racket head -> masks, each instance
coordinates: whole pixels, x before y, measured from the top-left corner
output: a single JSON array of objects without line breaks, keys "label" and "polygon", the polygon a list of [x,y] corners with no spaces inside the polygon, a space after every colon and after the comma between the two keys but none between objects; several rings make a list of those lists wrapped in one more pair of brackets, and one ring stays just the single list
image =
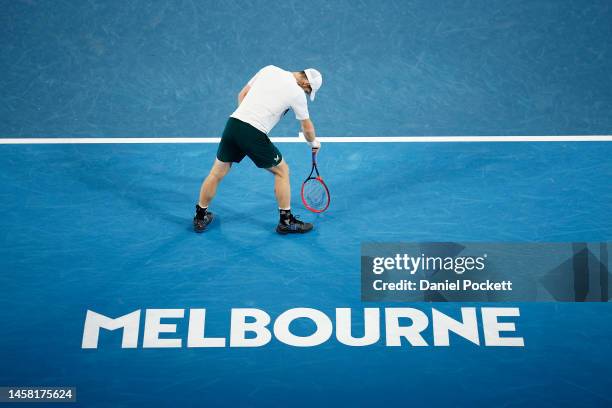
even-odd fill
[{"label": "racket head", "polygon": [[317,176],[318,177],[310,177],[303,182],[301,190],[301,196],[304,206],[310,211],[317,213],[322,213],[330,206],[330,196],[329,189],[321,178]]}]

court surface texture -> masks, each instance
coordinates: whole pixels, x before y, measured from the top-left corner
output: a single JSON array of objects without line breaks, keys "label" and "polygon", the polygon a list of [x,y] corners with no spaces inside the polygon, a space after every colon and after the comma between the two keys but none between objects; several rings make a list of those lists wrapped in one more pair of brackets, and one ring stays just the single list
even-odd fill
[{"label": "court surface texture", "polygon": [[[7,2],[0,18],[0,90],[0,351],[0,386],[61,385],[77,387],[79,405],[91,407],[154,406],[336,406],[611,407],[612,310],[607,303],[508,303],[522,312],[516,327],[526,347],[480,347],[454,336],[451,347],[386,347],[383,342],[367,347],[346,347],[333,338],[318,347],[290,347],[275,339],[262,348],[218,348],[122,349],[120,332],[101,332],[98,349],[82,349],[83,325],[88,310],[116,318],[136,310],[206,308],[206,336],[227,338],[231,308],[259,308],[274,316],[294,307],[316,308],[333,317],[335,308],[414,307],[431,314],[431,307],[458,318],[460,303],[363,303],[360,298],[360,245],[364,242],[607,242],[612,238],[612,116],[612,11],[608,1],[516,1],[262,2],[236,3],[176,1],[42,2]],[[271,175],[245,160],[231,169],[210,208],[217,218],[204,234],[194,234],[191,221],[200,184],[213,162],[220,133],[242,86],[260,67],[271,64],[294,70],[313,66],[324,74],[324,85],[309,109],[318,132],[324,138],[318,166],[332,193],[331,207],[319,216],[305,210],[299,199],[300,182],[311,171],[308,145],[293,140],[298,124],[290,112],[272,133],[291,170],[293,212],[316,226],[311,234],[283,237],[274,232],[278,216]],[[293,327],[297,333],[311,333],[313,323],[300,320]],[[187,319],[177,320],[177,338],[186,339]],[[105,138],[154,138],[139,144]],[[182,138],[205,138],[199,143],[181,143]],[[35,143],[48,137],[62,143]]]}]

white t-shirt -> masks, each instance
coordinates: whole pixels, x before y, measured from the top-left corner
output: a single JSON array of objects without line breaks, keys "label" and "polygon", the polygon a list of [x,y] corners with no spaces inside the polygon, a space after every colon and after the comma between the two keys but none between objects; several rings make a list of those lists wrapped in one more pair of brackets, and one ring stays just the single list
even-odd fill
[{"label": "white t-shirt", "polygon": [[250,89],[240,105],[230,116],[248,123],[267,135],[289,109],[293,110],[297,120],[304,120],[309,118],[306,94],[298,85],[292,73],[275,66],[270,65],[261,69],[248,83]]}]

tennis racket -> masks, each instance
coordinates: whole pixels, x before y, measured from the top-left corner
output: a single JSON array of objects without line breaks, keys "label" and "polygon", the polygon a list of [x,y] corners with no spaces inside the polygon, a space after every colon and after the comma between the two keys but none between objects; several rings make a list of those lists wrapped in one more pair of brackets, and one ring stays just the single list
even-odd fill
[{"label": "tennis racket", "polygon": [[317,152],[313,150],[312,155],[312,168],[310,174],[302,184],[301,193],[302,202],[307,209],[316,213],[322,213],[330,206],[330,194],[328,188],[319,173],[316,160]]}]

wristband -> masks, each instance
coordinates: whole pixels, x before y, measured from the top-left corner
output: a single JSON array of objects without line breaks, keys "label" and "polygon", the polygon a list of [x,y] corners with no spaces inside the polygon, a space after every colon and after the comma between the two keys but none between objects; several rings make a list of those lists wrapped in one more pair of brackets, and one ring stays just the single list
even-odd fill
[{"label": "wristband", "polygon": [[321,144],[320,143],[316,138],[315,140],[311,142],[307,142],[310,147],[312,148],[316,148],[316,149],[320,148]]}]

